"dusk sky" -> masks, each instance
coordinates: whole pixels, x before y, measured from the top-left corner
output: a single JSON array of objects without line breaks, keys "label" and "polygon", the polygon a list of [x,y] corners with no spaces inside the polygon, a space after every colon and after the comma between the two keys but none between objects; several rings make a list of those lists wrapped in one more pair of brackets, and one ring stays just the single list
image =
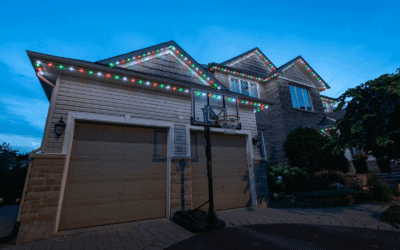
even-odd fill
[{"label": "dusk sky", "polygon": [[398,1],[365,1],[361,4],[357,1],[336,1],[332,2],[310,1],[169,1],[92,1],[85,3],[81,1],[4,1],[0,5],[0,29],[1,33],[0,54],[1,93],[0,102],[0,144],[5,142],[21,152],[27,152],[40,147],[49,106],[48,101],[26,53],[27,50],[58,56],[84,60],[92,62],[173,40],[195,59],[198,63],[222,62],[257,47],[278,67],[299,55],[303,57],[310,65],[331,87],[324,95],[336,98],[349,89],[385,74],[395,73],[400,66],[400,9]]}]

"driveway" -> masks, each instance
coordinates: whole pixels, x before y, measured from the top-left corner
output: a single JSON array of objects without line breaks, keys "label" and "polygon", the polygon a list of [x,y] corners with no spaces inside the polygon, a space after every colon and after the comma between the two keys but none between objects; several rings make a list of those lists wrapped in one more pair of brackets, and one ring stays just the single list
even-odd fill
[{"label": "driveway", "polygon": [[225,249],[229,246],[233,249],[257,248],[270,249],[310,249],[310,247],[317,249],[346,249],[337,244],[340,240],[350,248],[355,248],[350,244],[356,244],[363,249],[378,247],[378,249],[395,249],[393,244],[400,245],[400,230],[387,223],[380,222],[378,216],[389,207],[370,203],[351,206],[344,206],[332,208],[281,208],[277,209],[271,208],[243,208],[219,211],[217,216],[226,222],[226,228],[222,230],[200,235],[189,232],[168,219],[160,219],[128,223],[84,229],[61,231],[60,235],[54,238],[12,246],[6,246],[2,249],[100,249],[209,249]]}]

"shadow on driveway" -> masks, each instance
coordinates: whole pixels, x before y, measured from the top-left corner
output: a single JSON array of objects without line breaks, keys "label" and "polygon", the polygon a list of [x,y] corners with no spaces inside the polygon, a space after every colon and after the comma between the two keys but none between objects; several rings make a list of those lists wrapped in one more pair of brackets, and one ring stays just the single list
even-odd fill
[{"label": "shadow on driveway", "polygon": [[271,250],[278,249],[336,249],[399,249],[400,243],[400,233],[383,230],[359,228],[334,226],[293,224],[273,224],[269,225],[252,225],[230,228],[194,236],[169,247],[165,250],[191,249],[189,250],[211,249],[215,250],[224,249],[267,249]]}]

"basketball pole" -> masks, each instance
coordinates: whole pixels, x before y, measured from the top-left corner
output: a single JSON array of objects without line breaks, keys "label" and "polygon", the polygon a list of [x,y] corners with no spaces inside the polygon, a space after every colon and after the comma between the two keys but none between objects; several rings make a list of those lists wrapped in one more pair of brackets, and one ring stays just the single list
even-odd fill
[{"label": "basketball pole", "polygon": [[206,148],[207,168],[208,183],[209,195],[209,211],[207,221],[210,229],[214,229],[216,226],[216,219],[214,215],[213,191],[212,172],[212,166],[211,147],[210,130],[210,126],[205,126]]}]

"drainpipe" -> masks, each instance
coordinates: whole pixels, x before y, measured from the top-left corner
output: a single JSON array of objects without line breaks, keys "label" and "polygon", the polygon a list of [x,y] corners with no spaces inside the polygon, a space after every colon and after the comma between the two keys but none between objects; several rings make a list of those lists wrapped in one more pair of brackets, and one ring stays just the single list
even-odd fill
[{"label": "drainpipe", "polygon": [[[28,181],[32,164],[32,158],[35,153],[41,150],[41,147],[38,148],[29,153],[29,162],[28,169],[25,181],[23,192],[20,203],[20,206],[17,219],[14,224],[14,227],[10,235],[9,235],[5,237],[0,237],[0,244],[9,242],[15,238],[18,234],[20,225],[21,205],[24,201],[27,188]],[[54,90],[54,84],[53,84],[49,81],[40,75],[41,71],[40,71],[35,74],[39,77],[39,78],[51,86],[52,86],[52,93]],[[15,245],[16,242],[12,242],[12,245]]]}]

